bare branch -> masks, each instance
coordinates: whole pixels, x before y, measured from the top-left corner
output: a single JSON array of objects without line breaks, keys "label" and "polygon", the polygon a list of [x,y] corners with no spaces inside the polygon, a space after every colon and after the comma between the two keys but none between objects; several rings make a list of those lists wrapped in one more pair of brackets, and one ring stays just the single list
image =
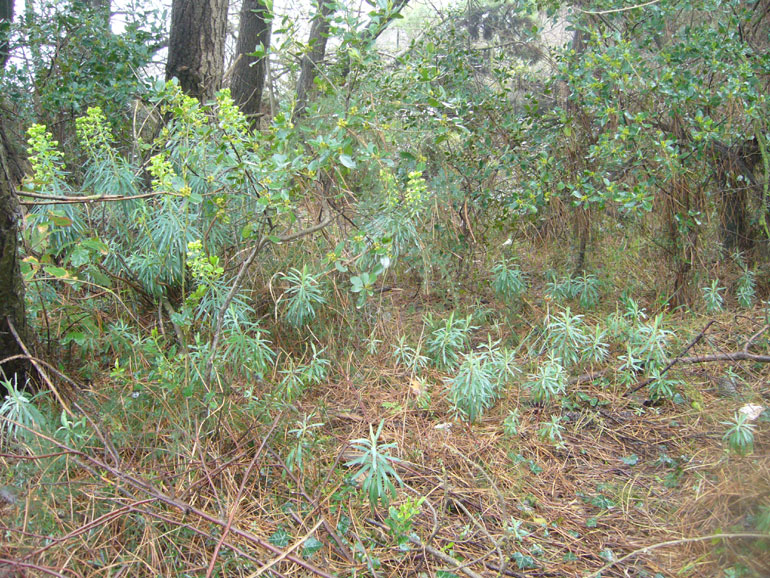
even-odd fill
[{"label": "bare branch", "polygon": [[292,234],[283,235],[274,240],[269,235],[262,236],[259,242],[255,245],[246,259],[242,264],[238,273],[224,301],[217,314],[217,321],[214,335],[211,344],[204,380],[206,384],[210,384],[213,373],[213,364],[220,340],[226,313],[235,295],[240,289],[247,271],[263,247],[270,242],[274,242],[278,244],[292,241],[311,234],[324,228],[334,221],[334,217],[330,217],[311,227]]}]

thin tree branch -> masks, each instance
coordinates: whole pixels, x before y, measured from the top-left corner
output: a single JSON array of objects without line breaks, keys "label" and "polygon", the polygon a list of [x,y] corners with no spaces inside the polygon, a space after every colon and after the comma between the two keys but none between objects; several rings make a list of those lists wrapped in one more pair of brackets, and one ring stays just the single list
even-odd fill
[{"label": "thin tree branch", "polygon": [[625,393],[624,397],[632,394],[660,378],[678,362],[685,362],[682,356],[692,349],[705,335],[708,329],[714,324],[715,320],[710,320],[697,336],[696,335],[686,347],[674,359],[670,361],[662,371],[655,377],[644,380],[631,390]]},{"label": "thin tree branch", "polygon": [[212,340],[206,368],[204,382],[210,385],[213,374],[213,365],[219,344],[226,314],[232,300],[241,287],[246,273],[261,250],[269,241],[278,244],[292,241],[311,234],[324,228],[334,221],[334,217],[330,217],[325,220],[311,227],[292,234],[288,234],[274,239],[267,235],[262,236],[242,264],[238,273],[223,303],[218,312],[214,336]]},{"label": "thin tree branch", "polygon": [[629,11],[646,7],[658,3],[662,0],[650,0],[650,1],[635,5],[619,8],[595,11],[589,10],[585,10],[578,7],[574,8],[579,12],[590,15],[603,15],[615,13],[619,13]]},{"label": "thin tree branch", "polygon": [[38,373],[48,386],[56,398],[69,416],[75,418],[73,413],[41,365],[29,352],[26,346],[19,336],[10,317],[6,317],[6,319],[9,329],[22,350],[29,360],[34,366]]},{"label": "thin tree branch", "polygon": [[59,578],[66,578],[64,575],[52,569],[34,564],[17,561],[3,558],[0,558],[0,570],[4,570],[3,565],[9,565],[14,568],[28,569]]},{"label": "thin tree branch", "polygon": [[40,201],[20,201],[20,204],[25,206],[67,204],[93,203],[100,202],[117,202],[135,200],[167,195],[183,197],[183,195],[166,191],[157,191],[155,192],[146,193],[135,195],[92,195],[79,197],[57,196],[26,192],[19,192],[18,196],[40,199]]},{"label": "thin tree branch", "polygon": [[747,353],[749,349],[758,338],[766,331],[770,328],[770,325],[764,325],[761,329],[749,338],[744,346],[743,351]]},{"label": "thin tree branch", "polygon": [[701,363],[727,361],[750,361],[764,363],[770,363],[770,356],[766,355],[751,354],[743,351],[727,353],[679,358],[678,363]]}]

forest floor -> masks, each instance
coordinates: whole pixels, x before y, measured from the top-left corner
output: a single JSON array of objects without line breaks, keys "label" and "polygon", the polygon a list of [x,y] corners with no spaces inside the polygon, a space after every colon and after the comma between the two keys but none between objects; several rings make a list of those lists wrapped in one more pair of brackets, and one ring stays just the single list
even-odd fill
[{"label": "forest floor", "polygon": [[[707,317],[689,313],[670,317],[681,359],[668,372],[680,381],[681,396],[652,403],[645,388],[618,384],[613,370],[573,377],[565,400],[545,406],[531,403],[524,388],[509,388],[489,412],[473,424],[452,417],[438,371],[418,379],[395,366],[387,348],[368,354],[362,348],[335,357],[331,382],[309,390],[294,404],[281,406],[259,398],[261,384],[234,383],[204,409],[192,399],[144,387],[120,372],[72,396],[96,435],[67,448],[50,446],[48,456],[11,448],[0,456],[6,486],[25,480],[20,495],[0,501],[0,576],[420,576],[445,578],[453,576],[663,576],[770,576],[770,542],[763,524],[770,523],[770,410],[755,421],[753,450],[744,455],[730,450],[723,437],[736,412],[747,403],[770,407],[770,366],[757,358],[731,361],[692,358],[736,352],[767,353],[765,310],[758,309]],[[350,442],[368,436],[383,423],[379,442],[393,444],[394,467],[403,482],[390,506],[370,507],[346,462],[356,457]],[[416,324],[420,315],[401,293],[392,294],[387,324],[394,329]],[[548,417],[558,414],[564,421],[561,441],[539,435]],[[505,427],[512,409],[519,410],[517,428]]]}]

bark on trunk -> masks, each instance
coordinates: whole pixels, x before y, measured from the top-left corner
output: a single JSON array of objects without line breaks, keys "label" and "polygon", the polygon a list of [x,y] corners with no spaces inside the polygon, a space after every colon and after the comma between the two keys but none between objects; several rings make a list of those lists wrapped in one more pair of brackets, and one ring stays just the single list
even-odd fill
[{"label": "bark on trunk", "polygon": [[[0,115],[0,378],[12,379],[15,374],[20,385],[25,385],[25,377],[28,364],[26,360],[17,359],[2,364],[2,360],[22,353],[21,348],[12,334],[8,324],[9,319],[20,337],[26,341],[26,321],[24,284],[21,274],[18,252],[19,238],[19,226],[22,216],[15,192],[15,184],[20,180],[21,170],[13,148],[8,144],[3,119]],[[14,0],[0,0],[0,69],[4,69],[8,56],[8,32],[13,18]]]},{"label": "bark on trunk", "polygon": [[[18,177],[13,169],[15,161],[8,146],[3,120],[0,116],[0,360],[23,353],[11,332],[7,322],[10,320],[20,337],[26,341],[26,329],[25,294],[18,255],[19,239],[19,224],[22,218],[21,210],[16,197],[14,184]],[[16,373],[20,387],[24,384],[27,365],[26,360],[19,359],[0,364],[0,378],[11,379]]]},{"label": "bark on trunk", "polygon": [[228,0],[173,0],[172,7],[171,26],[166,74],[167,79],[177,78],[183,91],[189,95],[204,101],[212,98],[221,85],[223,73],[228,4]]},{"label": "bark on trunk", "polygon": [[10,27],[13,21],[14,5],[13,0],[0,0],[0,69],[4,69],[6,63],[8,58],[9,46],[9,37]]},{"label": "bark on trunk", "polygon": [[257,58],[251,55],[260,44],[267,50],[270,44],[271,30],[271,15],[264,0],[243,0],[236,51],[236,62],[233,68],[231,88],[232,97],[239,106],[244,114],[253,119],[259,115],[266,74],[267,57]]},{"label": "bark on trunk", "polygon": [[296,105],[292,119],[295,122],[304,115],[317,73],[317,69],[325,56],[327,42],[330,25],[330,17],[336,8],[333,0],[319,0],[319,7],[312,24],[308,39],[308,51],[302,58],[300,75],[297,87]]},{"label": "bark on trunk", "polygon": [[761,161],[759,144],[755,138],[729,147],[722,143],[716,142],[711,145],[711,161],[716,179],[720,189],[720,233],[725,248],[731,250],[750,251],[758,239],[751,227],[751,205],[752,193],[758,200],[762,200],[762,189],[754,175],[755,168]]}]

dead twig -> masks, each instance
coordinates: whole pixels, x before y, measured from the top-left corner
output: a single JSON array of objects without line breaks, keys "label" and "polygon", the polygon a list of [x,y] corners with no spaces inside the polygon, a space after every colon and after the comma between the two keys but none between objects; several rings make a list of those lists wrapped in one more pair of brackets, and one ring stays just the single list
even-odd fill
[{"label": "dead twig", "polygon": [[226,525],[212,555],[206,574],[206,578],[210,578],[213,573],[218,554],[227,537],[230,530],[240,501],[248,479],[255,465],[261,456],[263,450],[269,438],[279,422],[283,415],[281,411],[274,420],[270,429],[264,437],[260,446],[256,452],[244,474],[241,483],[230,510]]},{"label": "dead twig", "polygon": [[[51,437],[36,431],[22,424],[17,424],[22,428],[56,446],[73,454],[73,460],[81,466],[93,471],[85,464],[89,463],[98,468],[103,470],[122,482],[140,491],[150,495],[158,501],[177,509],[186,514],[193,514],[205,521],[223,528],[227,526],[227,521],[221,519],[202,510],[197,507],[168,495],[141,477],[132,475],[110,465],[105,462],[66,445]],[[258,547],[279,555],[284,554],[282,550],[248,531],[233,527],[229,531]],[[330,574],[297,556],[289,555],[285,559],[322,578],[333,578]]]},{"label": "dead twig", "polygon": [[616,560],[611,561],[598,570],[588,575],[586,578],[597,578],[608,569],[614,566],[618,565],[631,558],[663,547],[690,543],[707,541],[721,539],[761,539],[770,540],[770,534],[750,533],[720,533],[711,535],[689,538],[685,538],[667,541],[640,548]]},{"label": "dead twig", "polygon": [[695,346],[705,335],[708,330],[715,322],[715,320],[710,320],[706,325],[675,358],[671,360],[657,376],[644,380],[638,384],[632,389],[626,392],[624,395],[626,397],[659,379],[664,375],[678,362],[685,363],[683,356]]},{"label": "dead twig", "polygon": [[6,319],[9,329],[20,347],[29,360],[33,365],[41,377],[46,383],[54,395],[69,417],[74,417],[73,413],[43,368],[31,354],[25,344],[21,339],[15,328],[13,323],[10,317],[6,317]]},{"label": "dead twig", "polygon": [[325,220],[311,227],[300,231],[275,238],[268,235],[262,236],[242,264],[217,314],[216,328],[211,343],[209,357],[207,362],[204,383],[210,384],[213,373],[214,360],[220,340],[226,314],[232,300],[240,288],[246,273],[256,257],[265,245],[271,242],[277,244],[289,242],[323,229],[334,221],[334,217],[330,217]]}]

